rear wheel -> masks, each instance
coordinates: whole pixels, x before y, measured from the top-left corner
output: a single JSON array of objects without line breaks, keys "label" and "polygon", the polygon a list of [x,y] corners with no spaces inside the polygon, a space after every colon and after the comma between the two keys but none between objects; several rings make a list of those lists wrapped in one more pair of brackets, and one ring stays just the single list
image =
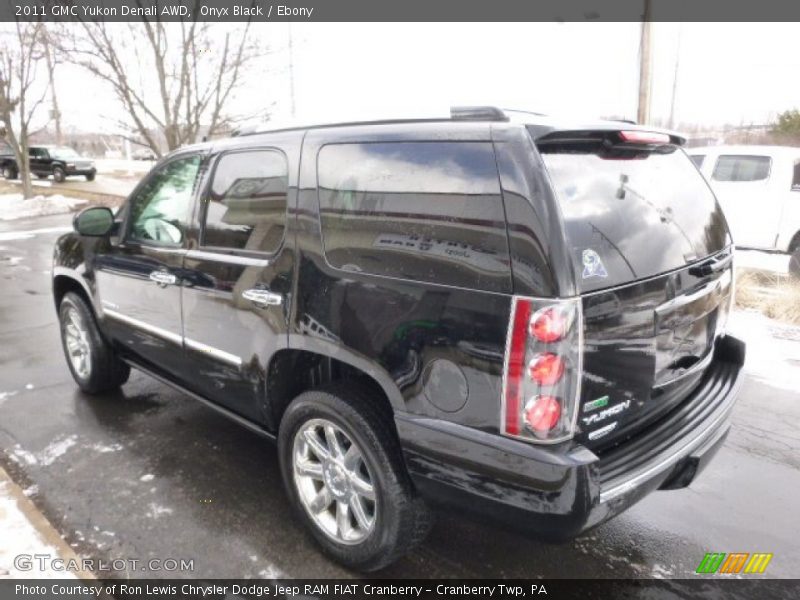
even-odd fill
[{"label": "rear wheel", "polygon": [[281,423],[278,443],[281,468],[286,491],[299,516],[326,553],[342,564],[363,571],[375,571],[393,562],[422,541],[429,530],[431,522],[430,512],[415,492],[405,469],[400,447],[389,414],[379,406],[376,398],[360,387],[338,384],[301,394],[288,407]]},{"label": "rear wheel", "polygon": [[16,169],[12,166],[7,166],[3,168],[3,175],[6,180],[12,180],[17,178],[17,173]]},{"label": "rear wheel", "polygon": [[794,252],[790,255],[789,266],[789,271],[790,275],[796,279],[800,279],[800,246],[794,250]]},{"label": "rear wheel", "polygon": [[96,394],[116,389],[127,381],[130,371],[128,365],[124,363],[100,333],[91,310],[83,298],[74,292],[69,292],[64,296],[59,307],[59,316],[63,350],[73,377],[81,390],[89,394]]},{"label": "rear wheel", "polygon": [[59,183],[64,182],[66,177],[65,171],[60,167],[55,167],[53,171],[53,176],[55,181]]}]

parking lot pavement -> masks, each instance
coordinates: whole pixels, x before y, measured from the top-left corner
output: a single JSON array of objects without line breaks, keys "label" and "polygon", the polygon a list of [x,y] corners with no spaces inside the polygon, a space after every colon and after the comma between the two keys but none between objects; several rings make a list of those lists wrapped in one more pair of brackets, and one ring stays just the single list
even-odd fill
[{"label": "parking lot pavement", "polygon": [[[353,577],[320,554],[293,517],[281,487],[276,453],[270,443],[227,421],[191,399],[137,372],[119,393],[98,397],[83,396],[73,385],[61,351],[49,284],[52,241],[70,224],[69,215],[0,224],[0,460],[69,543],[84,555],[106,558],[193,560],[193,570],[176,573],[148,570],[127,573],[132,576],[261,577]],[[748,376],[734,414],[732,433],[712,464],[689,489],[652,494],[628,512],[563,546],[544,544],[453,515],[442,515],[426,544],[379,575],[391,577],[691,577],[706,552],[773,552],[765,577],[795,577],[800,549],[797,497],[800,490],[800,393],[785,381],[800,381],[800,362],[786,361],[784,384],[772,386],[764,374]]]}]

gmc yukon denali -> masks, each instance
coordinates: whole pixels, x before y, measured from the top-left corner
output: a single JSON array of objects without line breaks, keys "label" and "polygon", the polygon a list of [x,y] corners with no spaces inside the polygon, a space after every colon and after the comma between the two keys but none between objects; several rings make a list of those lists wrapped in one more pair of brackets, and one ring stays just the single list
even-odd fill
[{"label": "gmc yukon denali", "polygon": [[447,505],[549,540],[566,540],[620,513],[652,491],[687,487],[723,443],[741,377],[745,345],[726,333],[734,280],[731,234],[713,194],[682,148],[681,136],[621,122],[567,123],[532,114],[475,107],[454,109],[448,119],[340,124],[248,133],[180,149],[159,162],[116,213],[100,206],[84,210],[54,248],[53,289],[67,362],[77,384],[86,394],[101,394],[125,384],[132,366],[178,389],[276,443],[285,489],[299,517],[324,551],[347,566],[366,571],[381,568],[418,545],[431,525],[430,505]]}]

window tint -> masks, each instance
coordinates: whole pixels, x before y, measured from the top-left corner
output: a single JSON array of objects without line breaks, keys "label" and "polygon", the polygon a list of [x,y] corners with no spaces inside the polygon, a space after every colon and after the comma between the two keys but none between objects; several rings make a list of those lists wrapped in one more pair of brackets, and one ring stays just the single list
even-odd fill
[{"label": "window tint", "polygon": [[718,159],[712,175],[713,179],[719,181],[742,182],[766,180],[769,175],[771,164],[771,158],[767,156],[722,155]]},{"label": "window tint", "polygon": [[130,235],[132,239],[169,245],[180,245],[184,240],[193,192],[201,160],[197,155],[171,161],[152,174],[135,197],[131,211],[131,222]]},{"label": "window tint", "polygon": [[793,175],[792,184],[792,190],[796,191],[800,190],[800,159],[796,159],[794,163]]},{"label": "window tint", "polygon": [[509,260],[504,215],[493,149],[489,142],[399,142],[394,143],[343,144],[326,146],[319,152],[318,165],[320,211],[326,256],[331,265],[342,269],[473,288],[503,291],[510,287]]},{"label": "window tint", "polygon": [[47,158],[48,154],[47,150],[42,148],[29,148],[29,157],[36,158]]},{"label": "window tint", "polygon": [[690,155],[690,157],[693,163],[699,168],[701,168],[703,164],[705,159],[705,155]]},{"label": "window tint", "polygon": [[206,200],[203,245],[209,246],[267,252],[275,252],[283,241],[288,185],[286,160],[283,154],[276,151],[259,151],[230,153],[222,156],[217,164],[209,194]]}]

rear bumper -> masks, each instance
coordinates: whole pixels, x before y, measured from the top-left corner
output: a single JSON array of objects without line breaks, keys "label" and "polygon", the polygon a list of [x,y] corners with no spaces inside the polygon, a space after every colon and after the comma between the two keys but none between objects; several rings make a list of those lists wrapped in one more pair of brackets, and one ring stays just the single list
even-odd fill
[{"label": "rear bumper", "polygon": [[707,464],[723,443],[729,428],[729,418],[741,383],[745,344],[729,336],[720,340],[712,363],[700,384],[682,404],[657,423],[617,446],[598,455],[587,448],[573,443],[557,447],[537,446],[440,420],[397,414],[396,421],[410,474],[419,492],[431,502],[459,508],[487,519],[552,540],[568,539],[620,513],[652,491],[686,487]]}]

